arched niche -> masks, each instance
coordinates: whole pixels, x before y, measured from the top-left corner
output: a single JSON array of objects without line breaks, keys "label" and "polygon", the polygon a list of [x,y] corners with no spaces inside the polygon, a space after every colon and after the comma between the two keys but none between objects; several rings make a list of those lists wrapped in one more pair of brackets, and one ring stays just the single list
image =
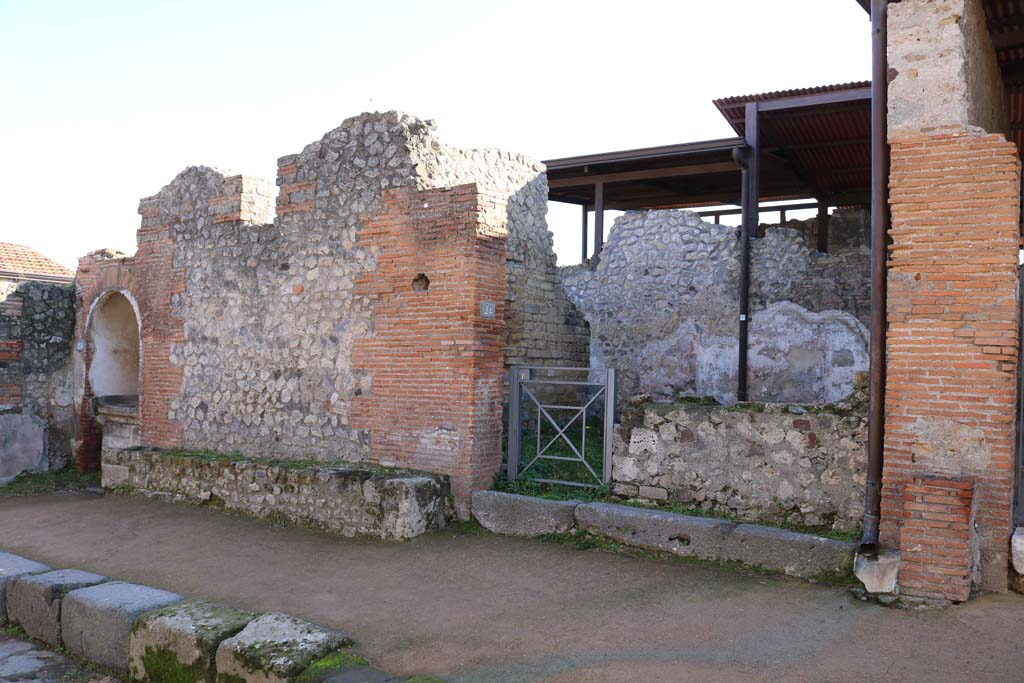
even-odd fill
[{"label": "arched niche", "polygon": [[139,396],[140,362],[140,327],[135,308],[132,303],[123,293],[115,291],[104,295],[91,312],[89,328],[89,341],[92,352],[88,376],[93,395],[100,397],[107,396]]}]

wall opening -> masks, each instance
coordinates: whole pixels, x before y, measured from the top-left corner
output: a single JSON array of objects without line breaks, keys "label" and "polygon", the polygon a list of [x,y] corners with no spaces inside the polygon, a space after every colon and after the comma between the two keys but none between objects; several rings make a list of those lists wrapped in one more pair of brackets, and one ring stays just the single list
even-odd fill
[{"label": "wall opening", "polygon": [[138,396],[139,390],[140,345],[139,322],[132,304],[121,292],[110,292],[98,303],[92,314],[89,332],[89,342],[92,352],[88,378],[94,396]]}]

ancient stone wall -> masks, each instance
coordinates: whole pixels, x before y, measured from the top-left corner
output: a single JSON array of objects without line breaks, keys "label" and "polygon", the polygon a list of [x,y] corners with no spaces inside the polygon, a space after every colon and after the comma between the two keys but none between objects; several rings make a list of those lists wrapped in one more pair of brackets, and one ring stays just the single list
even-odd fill
[{"label": "ancient stone wall", "polygon": [[[140,206],[139,254],[130,259],[93,257],[84,261],[80,289],[87,308],[109,291],[123,291],[138,302],[142,327],[141,442],[147,445],[180,445],[297,458],[386,461],[451,473],[461,507],[472,487],[488,486],[499,465],[501,384],[504,363],[556,359],[562,363],[586,363],[586,329],[562,291],[546,226],[546,178],[539,163],[503,152],[454,150],[437,141],[431,123],[393,112],[355,116],[297,154],[279,158],[276,219],[269,186],[257,178],[227,175],[207,167],[190,167]],[[89,316],[79,320],[79,338],[88,339]],[[81,396],[92,390],[84,380]]]},{"label": "ancient stone wall", "polygon": [[[866,208],[853,208],[835,209],[828,219],[828,254],[834,254],[870,250],[870,213]],[[776,226],[762,223],[759,227],[759,237],[763,237],[767,229],[774,227],[780,227],[798,230],[806,236],[808,245],[813,247],[817,245],[818,227],[818,218],[812,218],[800,220],[792,219]]]},{"label": "ancient stone wall", "polygon": [[506,365],[586,365],[588,360],[589,333],[586,322],[566,296],[553,248],[553,238],[546,221],[548,191],[546,174],[543,165],[527,157],[496,150],[463,150],[445,147],[433,140],[417,152],[424,183],[431,187],[448,187],[475,181],[481,189],[494,196],[507,197],[507,248],[508,286],[505,314],[505,345]]},{"label": "ancient stone wall", "polygon": [[0,280],[0,483],[22,472],[61,468],[69,462],[74,419],[70,361],[74,322],[74,289],[71,285]]},{"label": "ancient stone wall", "polygon": [[615,435],[613,463],[614,492],[623,497],[677,503],[740,519],[775,524],[794,524],[848,531],[860,528],[864,497],[867,429],[864,393],[855,393],[851,399],[823,409],[773,404],[730,407],[696,405],[692,403],[644,404],[630,407]]},{"label": "ancient stone wall", "polygon": [[[562,270],[567,293],[591,325],[591,367],[618,367],[621,379],[620,397],[643,393],[665,401],[679,394],[712,396],[724,403],[735,401],[738,318],[739,245],[737,228],[704,223],[692,211],[630,211],[616,221],[594,272],[580,267]],[[840,400],[853,390],[854,375],[868,366],[866,322],[869,314],[869,255],[861,246],[823,255],[811,248],[803,230],[767,227],[763,237],[752,241],[749,397],[754,401],[824,403]]]},{"label": "ancient stone wall", "polygon": [[150,449],[105,450],[103,457],[103,486],[109,489],[147,494],[231,509],[261,518],[279,517],[292,522],[348,536],[369,536],[391,540],[405,540],[445,525],[448,487],[446,477],[415,472],[369,467],[347,467],[337,462],[330,467],[318,467],[309,462],[297,463],[217,456],[212,454]]}]

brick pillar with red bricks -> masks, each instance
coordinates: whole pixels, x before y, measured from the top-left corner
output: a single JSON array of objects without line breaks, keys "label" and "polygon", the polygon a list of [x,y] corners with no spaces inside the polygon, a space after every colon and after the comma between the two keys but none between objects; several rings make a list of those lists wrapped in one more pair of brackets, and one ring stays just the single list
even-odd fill
[{"label": "brick pillar with red bricks", "polygon": [[[1011,530],[1019,326],[1018,273],[1020,163],[1016,146],[1000,134],[988,134],[978,129],[957,127],[931,130],[913,135],[891,137],[891,240],[888,285],[888,325],[885,439],[881,530],[883,544],[902,549],[900,584],[903,595],[963,601],[980,569],[980,588],[999,591],[1007,589],[1008,543]],[[969,547],[976,541],[980,551],[980,567]]]},{"label": "brick pillar with red bricks", "polygon": [[357,279],[357,296],[368,296],[374,309],[374,335],[357,341],[353,354],[353,364],[369,373],[372,389],[356,401],[352,411],[352,426],[369,431],[373,458],[381,463],[449,474],[459,515],[467,516],[471,491],[489,487],[500,467],[504,355],[502,342],[506,284],[506,235],[504,202],[483,194],[473,184],[437,190],[395,189],[384,192],[382,210],[362,219],[357,242],[377,255],[377,268]]},{"label": "brick pillar with red bricks", "polygon": [[978,544],[973,528],[975,521],[973,502],[975,482],[973,478],[948,479],[935,477],[915,477],[904,485],[901,498],[902,524],[900,535],[900,562],[899,580],[901,589],[905,594],[929,600],[965,601],[970,597],[972,584],[976,580]]}]

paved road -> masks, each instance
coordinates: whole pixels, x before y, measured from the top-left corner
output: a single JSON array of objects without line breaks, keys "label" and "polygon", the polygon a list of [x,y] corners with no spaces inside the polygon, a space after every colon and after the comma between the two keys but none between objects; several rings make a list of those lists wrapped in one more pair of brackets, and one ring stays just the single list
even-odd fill
[{"label": "paved road", "polygon": [[117,683],[112,678],[85,671],[62,655],[47,650],[32,643],[6,636],[0,634],[0,683]]},{"label": "paved road", "polygon": [[276,528],[263,522],[205,509],[135,498],[68,495],[0,499],[0,548],[57,566],[75,567],[254,610],[281,610],[354,634],[360,651],[379,667],[394,674],[431,673],[455,682],[616,683],[702,681],[930,681],[1024,681],[1024,650],[1019,646],[1024,620],[1024,596],[988,595],[958,608],[926,612],[901,611],[856,601],[843,590],[664,561],[639,560],[595,551],[582,552],[547,543],[471,533],[439,532],[402,544],[349,540],[309,531]]}]

